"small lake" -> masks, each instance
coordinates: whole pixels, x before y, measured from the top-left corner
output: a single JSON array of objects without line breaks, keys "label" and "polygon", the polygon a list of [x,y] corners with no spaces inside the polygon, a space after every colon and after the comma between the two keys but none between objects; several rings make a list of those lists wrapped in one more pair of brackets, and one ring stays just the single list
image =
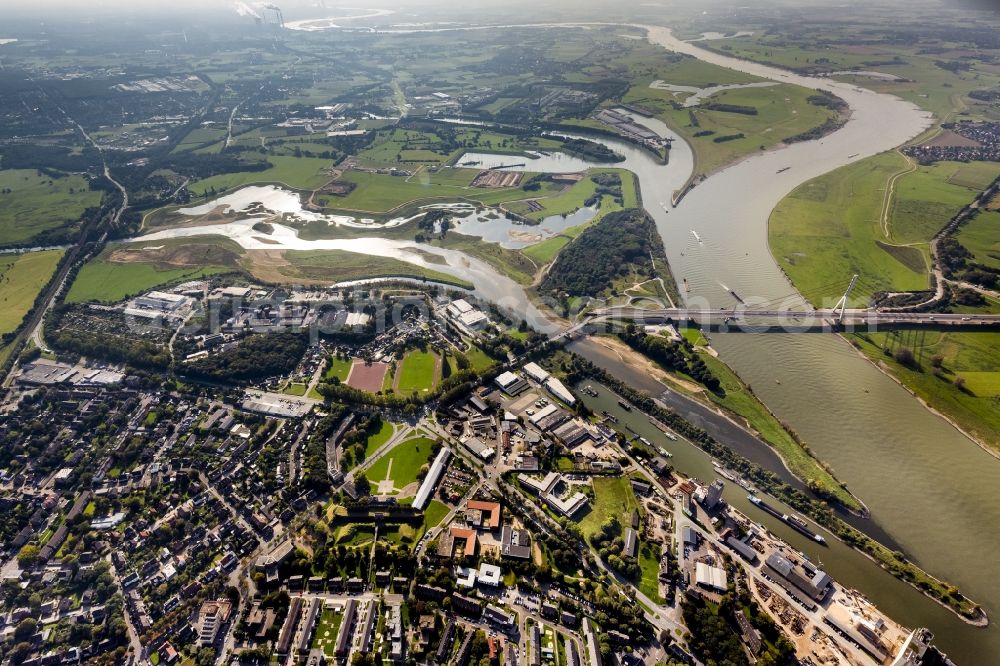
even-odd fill
[{"label": "small lake", "polygon": [[[275,185],[261,185],[244,187],[198,206],[179,208],[176,213],[187,216],[205,215],[219,209],[225,214],[242,213],[241,219],[264,220],[278,214],[285,222],[301,222],[324,221],[333,226],[376,230],[394,228],[415,220],[429,210],[448,210],[452,215],[451,229],[459,233],[480,238],[487,242],[496,243],[507,249],[522,249],[593,219],[598,211],[593,207],[584,207],[568,215],[555,215],[544,218],[537,225],[525,224],[507,216],[499,209],[487,208],[464,202],[433,204],[420,207],[414,215],[395,217],[383,222],[344,215],[333,215],[309,211],[303,208],[301,195],[297,192]],[[506,156],[482,154],[483,158],[498,159]]]}]

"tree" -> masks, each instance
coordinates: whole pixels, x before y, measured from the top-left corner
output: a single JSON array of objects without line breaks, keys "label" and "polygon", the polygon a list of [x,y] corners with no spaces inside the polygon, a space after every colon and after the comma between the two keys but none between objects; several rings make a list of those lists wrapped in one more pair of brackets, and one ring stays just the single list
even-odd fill
[{"label": "tree", "polygon": [[197,666],[213,666],[215,659],[215,649],[211,647],[204,647],[197,653],[196,662]]},{"label": "tree", "polygon": [[34,544],[27,544],[22,548],[17,557],[19,566],[22,568],[29,568],[35,564],[39,556],[40,550],[38,546]]},{"label": "tree", "polygon": [[371,494],[371,483],[365,474],[362,474],[355,479],[355,488],[360,495],[366,496]]},{"label": "tree", "polygon": [[28,617],[21,620],[15,628],[13,635],[15,641],[25,641],[36,633],[38,622],[35,618]]},{"label": "tree", "polygon": [[894,357],[896,361],[902,365],[909,367],[913,367],[916,362],[913,352],[908,347],[902,346],[895,352]]}]

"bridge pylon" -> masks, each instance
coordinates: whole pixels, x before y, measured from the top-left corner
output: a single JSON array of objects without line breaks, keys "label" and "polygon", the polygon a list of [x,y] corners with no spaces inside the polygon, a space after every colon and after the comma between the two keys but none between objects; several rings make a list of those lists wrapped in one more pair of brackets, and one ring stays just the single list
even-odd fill
[{"label": "bridge pylon", "polygon": [[859,276],[858,274],[854,274],[846,290],[833,308],[834,319],[838,324],[842,323],[843,316],[845,311],[849,296],[855,286]]}]

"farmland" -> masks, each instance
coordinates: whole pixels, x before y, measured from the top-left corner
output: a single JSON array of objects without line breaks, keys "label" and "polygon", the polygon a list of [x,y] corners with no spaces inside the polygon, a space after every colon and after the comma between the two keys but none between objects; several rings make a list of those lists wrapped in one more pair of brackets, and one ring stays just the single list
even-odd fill
[{"label": "farmland", "polygon": [[89,189],[89,181],[82,176],[74,174],[54,177],[32,169],[0,169],[0,246],[22,244],[30,241],[43,232],[51,232],[61,227],[74,225],[86,208],[100,205],[101,191]]},{"label": "farmland", "polygon": [[[851,164],[801,185],[780,203],[769,218],[769,239],[774,256],[799,290],[816,306],[833,296],[827,284],[846,284],[854,273],[862,275],[862,287],[855,302],[863,304],[875,289],[898,290],[927,289],[929,268],[928,245],[931,237],[978,194],[978,190],[964,186],[971,176],[978,176],[981,184],[983,167],[944,162],[931,166],[911,167],[899,153],[891,152]],[[895,188],[884,224],[882,220],[886,184],[896,175]],[[956,175],[964,173],[958,185],[952,182]]]},{"label": "farmland", "polygon": [[63,253],[61,250],[49,250],[16,255],[0,255],[0,334],[8,333],[15,330],[32,307],[38,294],[50,279]]}]

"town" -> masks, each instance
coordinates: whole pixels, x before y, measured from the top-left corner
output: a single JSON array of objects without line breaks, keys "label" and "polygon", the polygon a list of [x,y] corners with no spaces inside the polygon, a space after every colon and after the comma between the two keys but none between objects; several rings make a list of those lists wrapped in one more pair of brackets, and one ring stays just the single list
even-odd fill
[{"label": "town", "polygon": [[[19,583],[16,594],[5,596],[4,632],[13,638],[13,662],[32,665],[129,657],[143,664],[275,659],[282,663],[367,663],[373,656],[396,663],[500,663],[562,666],[622,664],[695,663],[689,632],[707,606],[736,608],[730,648],[747,658],[797,654],[820,663],[919,663],[930,637],[897,625],[854,590],[841,587],[804,555],[724,499],[753,487],[719,465],[719,479],[689,479],[672,467],[670,447],[692,445],[661,423],[659,441],[635,435],[611,413],[596,414],[581,400],[611,389],[567,385],[548,343],[493,361],[482,350],[514,329],[501,311],[448,295],[385,285],[377,310],[364,295],[333,290],[278,294],[260,285],[203,281],[147,293],[112,308],[92,306],[76,316],[134,322],[132,334],[166,340],[191,379],[166,386],[114,363],[59,362],[40,357],[20,370],[6,408],[3,580]],[[279,359],[244,369],[239,354],[280,338]],[[196,377],[247,379],[242,390],[218,390]],[[380,332],[374,324],[387,310],[402,313],[401,321]],[[442,393],[449,371],[466,380]],[[479,377],[460,369],[481,356]],[[328,401],[334,394],[354,401],[349,407]],[[216,322],[210,331],[192,322]]]}]

